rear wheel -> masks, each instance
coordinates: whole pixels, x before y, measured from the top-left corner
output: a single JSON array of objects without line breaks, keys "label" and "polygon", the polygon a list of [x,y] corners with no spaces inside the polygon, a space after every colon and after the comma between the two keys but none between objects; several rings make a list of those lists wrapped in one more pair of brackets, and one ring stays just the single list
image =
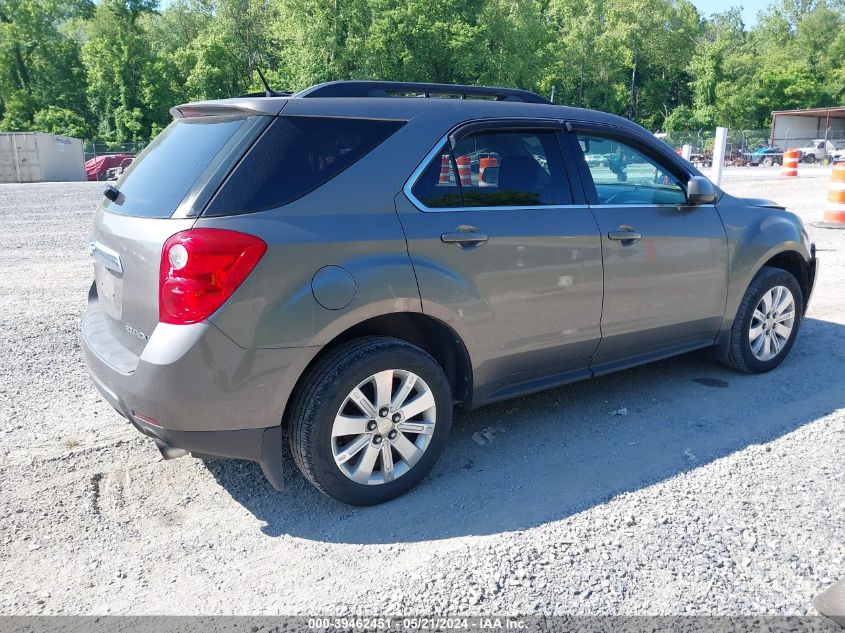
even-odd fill
[{"label": "rear wheel", "polygon": [[289,435],[292,454],[299,469],[322,492],[342,502],[354,505],[373,505],[400,496],[417,484],[431,469],[442,451],[451,428],[452,416],[452,399],[450,386],[442,369],[426,352],[401,340],[385,337],[366,337],[343,345],[331,352],[310,371],[293,403]]},{"label": "rear wheel", "polygon": [[780,364],[788,354],[798,333],[803,312],[803,298],[799,284],[792,274],[782,269],[765,267],[755,277],[746,291],[733,324],[729,350],[724,362],[735,369],[748,373],[762,373],[772,370]]},{"label": "rear wheel", "polygon": [[763,161],[763,165],[767,167],[770,167],[774,165],[774,159],[770,157],[766,157]]},{"label": "rear wheel", "polygon": [[808,164],[812,164],[816,162],[816,158],[814,154],[807,154],[804,159],[804,162]]}]

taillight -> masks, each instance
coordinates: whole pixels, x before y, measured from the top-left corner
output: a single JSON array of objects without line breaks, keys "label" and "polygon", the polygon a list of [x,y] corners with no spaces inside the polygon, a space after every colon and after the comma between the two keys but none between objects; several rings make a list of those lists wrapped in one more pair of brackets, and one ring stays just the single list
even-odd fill
[{"label": "taillight", "polygon": [[235,291],[255,267],[266,251],[266,243],[258,237],[238,232],[220,229],[201,228],[187,230],[173,235],[165,242],[162,252],[160,267],[159,302],[159,320],[164,323],[179,324],[188,324],[200,322],[215,312]]}]

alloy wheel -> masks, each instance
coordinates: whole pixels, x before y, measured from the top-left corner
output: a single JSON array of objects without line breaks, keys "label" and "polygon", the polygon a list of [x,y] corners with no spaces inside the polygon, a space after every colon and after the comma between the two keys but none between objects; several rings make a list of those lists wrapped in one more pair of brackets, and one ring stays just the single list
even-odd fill
[{"label": "alloy wheel", "polygon": [[375,373],[360,383],[348,394],[338,411],[332,427],[332,449],[335,463],[344,475],[359,484],[374,485],[389,483],[410,471],[427,449],[434,433],[436,421],[436,405],[433,392],[421,377],[410,371],[389,369]]},{"label": "alloy wheel", "polygon": [[784,349],[792,334],[795,323],[795,302],[792,292],[784,286],[775,286],[764,293],[753,313],[749,329],[749,341],[752,353],[756,359],[764,362],[773,359]]}]

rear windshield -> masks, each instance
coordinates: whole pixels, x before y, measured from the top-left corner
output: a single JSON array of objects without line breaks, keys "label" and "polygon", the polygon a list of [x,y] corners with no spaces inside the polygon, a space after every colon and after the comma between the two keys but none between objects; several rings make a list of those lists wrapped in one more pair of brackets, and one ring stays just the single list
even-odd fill
[{"label": "rear windshield", "polygon": [[108,202],[106,209],[111,212],[126,215],[155,218],[169,218],[202,173],[221,149],[243,125],[246,116],[228,117],[201,117],[175,120],[146,148],[125,174],[118,187],[123,196],[116,202]]},{"label": "rear windshield", "polygon": [[253,212],[281,206],[303,196],[329,180],[364,156],[402,126],[404,122],[343,118],[282,116],[277,118],[268,128],[230,176],[203,215],[228,215]]}]

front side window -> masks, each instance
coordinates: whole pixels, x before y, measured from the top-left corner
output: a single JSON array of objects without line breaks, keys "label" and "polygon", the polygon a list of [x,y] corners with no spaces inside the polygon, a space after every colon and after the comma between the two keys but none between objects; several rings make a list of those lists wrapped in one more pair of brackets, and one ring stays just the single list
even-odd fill
[{"label": "front side window", "polygon": [[686,204],[685,191],[678,178],[664,166],[630,146],[613,138],[592,134],[578,134],[578,140],[594,184],[599,204],[639,205],[648,204]]},{"label": "front side window", "polygon": [[446,146],[434,158],[417,180],[412,189],[413,194],[424,206],[432,208],[485,207],[528,207],[571,204],[572,198],[554,131],[533,131],[482,132],[466,136],[451,150]]}]

